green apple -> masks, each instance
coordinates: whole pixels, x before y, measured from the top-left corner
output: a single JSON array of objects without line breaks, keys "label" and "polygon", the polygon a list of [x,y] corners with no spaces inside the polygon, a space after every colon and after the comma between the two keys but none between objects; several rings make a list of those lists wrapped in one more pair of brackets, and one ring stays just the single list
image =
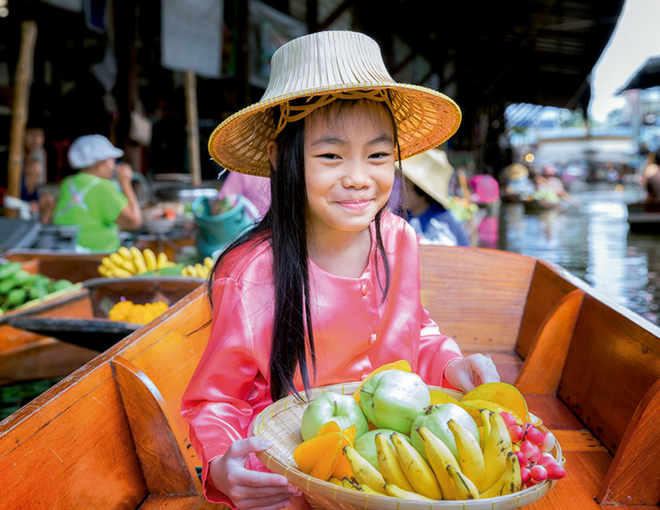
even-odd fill
[{"label": "green apple", "polygon": [[328,392],[318,397],[306,407],[301,418],[301,434],[304,441],[308,440],[315,436],[321,427],[331,421],[335,421],[343,431],[355,424],[356,428],[356,438],[368,431],[369,426],[366,418],[358,402],[351,396],[332,392]]},{"label": "green apple", "polygon": [[[388,440],[394,449],[391,439],[391,435],[396,431],[389,429],[374,429],[367,432],[358,438],[353,445],[355,450],[372,465],[378,469],[377,450],[375,439],[376,434],[382,433],[386,434]],[[404,435],[403,437],[410,442],[411,441],[409,437]]]},{"label": "green apple", "polygon": [[366,416],[376,428],[382,428],[391,429],[406,435],[410,434],[412,424],[415,419],[425,408],[431,404],[429,389],[420,377],[416,374],[400,370],[387,370],[376,374],[365,382],[360,391],[360,399],[363,411]]},{"label": "green apple", "polygon": [[427,460],[424,443],[417,431],[418,427],[423,426],[427,428],[447,445],[458,461],[458,456],[455,439],[448,426],[449,420],[453,419],[466,428],[477,440],[481,445],[481,439],[479,430],[475,422],[468,412],[458,405],[451,403],[428,406],[415,420],[412,425],[411,434],[412,443],[416,450]]}]

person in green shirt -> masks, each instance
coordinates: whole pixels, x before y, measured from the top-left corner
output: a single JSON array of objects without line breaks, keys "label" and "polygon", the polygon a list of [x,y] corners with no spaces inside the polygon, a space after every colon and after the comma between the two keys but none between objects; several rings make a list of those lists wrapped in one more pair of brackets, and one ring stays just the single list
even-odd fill
[{"label": "person in green shirt", "polygon": [[[85,252],[114,252],[120,247],[119,230],[138,230],[142,224],[142,214],[138,199],[132,187],[132,178],[133,172],[130,166],[124,163],[116,164],[116,159],[124,155],[123,151],[113,146],[107,138],[101,135],[85,135],[75,140],[69,148],[68,159],[72,168],[78,169],[78,173],[67,177],[61,182],[59,196],[53,217],[53,223],[57,225],[78,225],[77,250]],[[114,174],[121,190],[111,180]]]}]

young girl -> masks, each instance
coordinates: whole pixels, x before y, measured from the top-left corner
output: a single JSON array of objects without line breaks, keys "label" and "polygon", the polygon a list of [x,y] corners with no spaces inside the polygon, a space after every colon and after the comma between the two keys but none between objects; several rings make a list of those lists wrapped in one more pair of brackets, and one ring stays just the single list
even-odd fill
[{"label": "young girl", "polygon": [[385,69],[377,44],[365,35],[349,32],[321,32],[291,41],[274,53],[269,87],[261,101],[227,119],[216,129],[209,143],[211,154],[220,165],[234,171],[271,177],[271,207],[262,222],[227,248],[218,260],[208,289],[212,297],[213,316],[209,344],[183,398],[182,411],[191,428],[191,441],[202,462],[206,499],[240,508],[280,509],[297,500],[301,493],[282,476],[270,473],[252,454],[271,446],[263,440],[248,437],[252,419],[274,400],[318,386],[360,380],[381,364],[403,359],[429,384],[451,386],[464,390],[500,379],[491,360],[479,354],[463,358],[455,342],[442,334],[421,305],[418,249],[415,233],[405,221],[386,210],[399,160],[440,144],[455,132],[461,119],[457,105],[437,91],[395,83]]}]

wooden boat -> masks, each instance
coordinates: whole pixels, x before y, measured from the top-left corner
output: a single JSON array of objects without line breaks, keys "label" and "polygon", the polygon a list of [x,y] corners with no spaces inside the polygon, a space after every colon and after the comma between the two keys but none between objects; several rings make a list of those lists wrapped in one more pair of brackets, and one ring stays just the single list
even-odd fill
[{"label": "wooden boat", "polygon": [[[9,321],[24,312],[18,310],[5,313],[0,318],[0,386],[26,380],[59,378],[69,374],[96,356],[98,352],[62,342],[54,338],[10,326]],[[22,263],[22,269],[32,273],[40,273],[55,279],[67,279],[75,283],[98,277],[97,269],[103,255],[99,254],[81,254],[57,252],[48,250],[9,250],[2,254],[3,258],[9,261]],[[39,307],[45,315],[64,313],[75,316],[82,314],[91,316],[91,311],[78,309],[79,303],[73,297],[84,295],[85,291],[77,288],[74,294],[64,293],[55,299],[42,303]]]},{"label": "wooden boat", "polygon": [[128,279],[93,278],[84,282],[81,289],[36,306],[7,313],[0,317],[0,385],[28,380],[56,378],[66,376],[141,326],[133,323],[111,321],[106,317],[111,307],[122,298],[141,304],[161,300],[170,306],[202,283],[203,279],[180,277],[136,277]]},{"label": "wooden boat", "polygon": [[630,227],[630,231],[634,232],[660,234],[660,202],[637,202],[627,204],[627,210],[628,212],[627,221]]},{"label": "wooden boat", "polygon": [[[465,352],[484,352],[494,359],[505,381],[515,383],[526,397],[530,409],[559,438],[569,474],[544,497],[528,507],[532,510],[597,509],[608,504],[631,510],[658,506],[660,491],[660,329],[595,290],[557,266],[525,256],[495,250],[437,246],[421,246],[422,300],[443,331],[457,339]],[[190,445],[187,425],[180,415],[180,399],[208,341],[210,312],[202,287],[182,299],[162,316],[131,334],[0,423],[0,499],[7,508],[159,508],[196,509],[217,508],[204,501],[196,469],[200,463]]]}]

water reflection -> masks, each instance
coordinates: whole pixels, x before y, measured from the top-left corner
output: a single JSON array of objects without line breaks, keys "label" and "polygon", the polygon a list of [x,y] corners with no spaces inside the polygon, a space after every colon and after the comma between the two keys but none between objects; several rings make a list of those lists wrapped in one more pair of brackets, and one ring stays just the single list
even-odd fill
[{"label": "water reflection", "polygon": [[[563,267],[595,288],[654,323],[659,323],[658,305],[660,301],[660,235],[630,233],[627,221],[626,203],[636,201],[638,196],[637,188],[605,189],[596,187],[571,192],[580,203],[579,209],[565,203],[560,208],[536,213],[526,212],[522,204],[503,204],[500,211],[497,249],[528,255],[553,262]],[[492,242],[480,241],[479,246],[495,247]]]}]

